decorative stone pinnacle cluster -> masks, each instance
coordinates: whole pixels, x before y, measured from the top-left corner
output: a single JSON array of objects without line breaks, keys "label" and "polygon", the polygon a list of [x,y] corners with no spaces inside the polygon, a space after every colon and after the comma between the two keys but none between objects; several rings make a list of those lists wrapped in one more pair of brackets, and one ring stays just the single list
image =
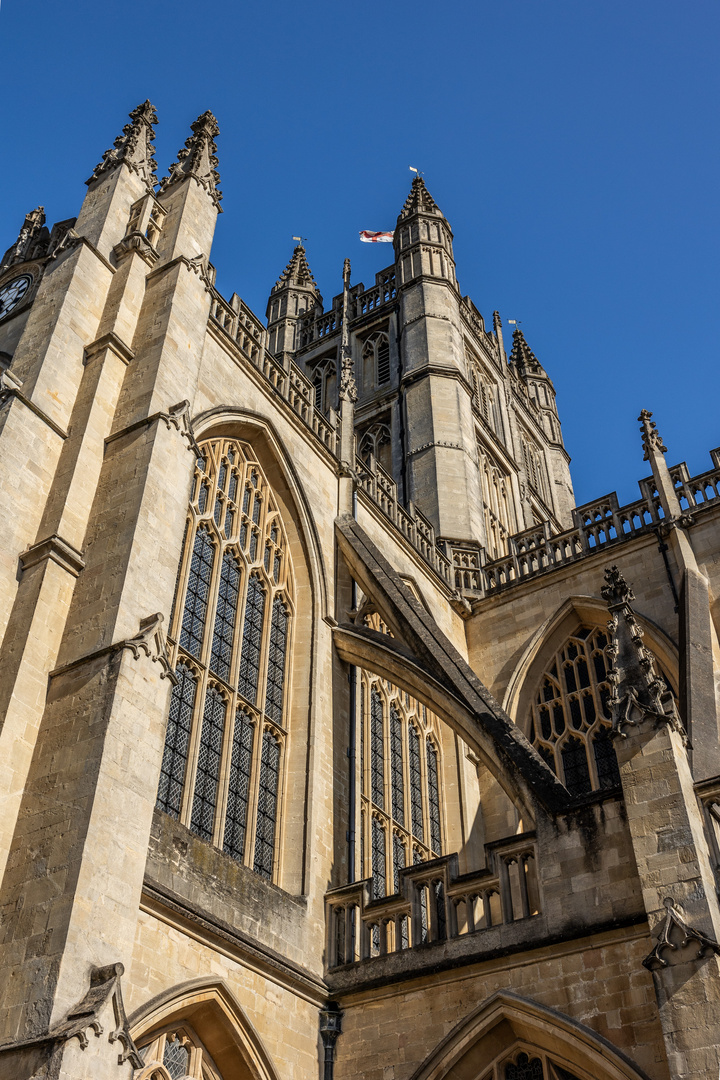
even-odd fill
[{"label": "decorative stone pinnacle cluster", "polygon": [[156,112],[150,101],[146,100],[129,114],[131,123],[124,126],[122,133],[115,140],[112,148],[106,151],[86,183],[90,185],[107,172],[123,162],[133,171],[140,175],[149,187],[153,187],[157,182],[157,163],[154,156],[154,126],[158,121]]},{"label": "decorative stone pinnacle cluster", "polygon": [[412,182],[411,190],[403,206],[399,216],[399,220],[413,215],[417,213],[430,213],[442,216],[441,212],[428,190],[422,177],[417,175]]},{"label": "decorative stone pinnacle cluster", "polygon": [[644,460],[649,461],[651,452],[667,453],[667,449],[656,427],[655,423],[651,418],[653,414],[649,410],[643,409],[638,417],[644,450]]},{"label": "decorative stone pinnacle cluster", "polygon": [[185,147],[178,152],[176,161],[169,167],[169,175],[160,181],[160,192],[165,191],[172,185],[190,176],[194,177],[209,194],[218,210],[222,194],[217,186],[221,180],[217,170],[218,160],[216,153],[217,149],[215,139],[219,132],[217,121],[212,112],[206,111],[191,125],[192,135],[185,141]]},{"label": "decorative stone pinnacle cluster", "polygon": [[518,373],[522,375],[544,375],[545,371],[535,355],[528,345],[520,328],[516,327],[513,333],[513,345],[509,362],[514,365]]},{"label": "decorative stone pinnacle cluster", "polygon": [[40,206],[27,214],[21,228],[16,242],[6,251],[0,264],[1,271],[14,264],[42,257],[47,253],[50,235],[45,223],[44,207]]},{"label": "decorative stone pinnacle cluster", "polygon": [[305,249],[302,244],[298,244],[294,249],[292,257],[273,288],[273,292],[289,283],[317,288],[315,281],[307,260]]}]

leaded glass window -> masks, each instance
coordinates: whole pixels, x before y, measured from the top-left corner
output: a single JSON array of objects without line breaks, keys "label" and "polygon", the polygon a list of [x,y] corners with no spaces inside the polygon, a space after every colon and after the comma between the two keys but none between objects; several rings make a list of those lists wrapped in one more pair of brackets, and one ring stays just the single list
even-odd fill
[{"label": "leaded glass window", "polygon": [[276,500],[249,445],[230,438],[206,441],[195,463],[195,474],[169,630],[169,645],[178,680],[172,694],[157,800],[158,807],[182,821],[205,840],[221,848],[230,856],[272,879],[279,831],[279,798],[284,751],[294,590],[292,568],[287,538]]},{"label": "leaded glass window", "polygon": [[156,805],[177,819],[180,813],[187,761],[196,691],[196,679],[192,669],[181,661],[176,667],[175,671],[178,681],[173,688]]},{"label": "leaded glass window", "polygon": [[382,698],[374,688],[371,694],[371,780],[372,799],[375,805],[384,809],[384,722]]},{"label": "leaded glass window", "polygon": [[226,711],[226,702],[222,692],[212,686],[206,694],[194,791],[190,827],[203,839],[212,841],[215,810],[216,806]]},{"label": "leaded glass window", "polygon": [[[418,850],[423,861],[431,860],[442,854],[442,799],[440,721],[419,702],[387,681],[361,670],[359,713],[359,764],[361,779],[361,823],[360,854],[361,876],[373,876],[372,895],[385,895],[385,889],[396,893],[400,887],[400,872],[407,864],[411,851]],[[378,822],[383,830],[384,856],[388,863],[380,882],[375,881],[378,866],[377,827],[373,822]],[[370,625],[386,634],[388,627],[374,614]],[[401,931],[407,940],[407,926]]]},{"label": "leaded glass window", "polygon": [[269,881],[272,877],[279,783],[280,743],[270,730],[266,730],[263,734],[254,861],[254,870]]},{"label": "leaded glass window", "polygon": [[437,752],[431,741],[427,740],[427,747],[428,808],[429,810],[430,842],[433,849],[438,852],[441,850],[440,801],[439,790],[438,761]]},{"label": "leaded glass window", "polygon": [[573,795],[581,795],[597,789],[607,789],[619,785],[620,777],[614,748],[610,739],[611,717],[609,706],[610,686],[608,679],[609,662],[607,657],[608,637],[603,629],[580,625],[552,657],[540,679],[531,708],[529,737],[545,760]]},{"label": "leaded glass window", "polygon": [[163,1058],[163,1064],[173,1080],[181,1080],[182,1077],[186,1076],[189,1063],[189,1053],[187,1047],[179,1040],[174,1038],[166,1040]]},{"label": "leaded glass window", "polygon": [[137,1036],[137,1046],[145,1067],[139,1071],[141,1075],[148,1075],[154,1077],[160,1073],[160,1069],[155,1071],[154,1066],[160,1062],[172,1080],[222,1080],[222,1075],[215,1064],[206,1047],[187,1022],[183,1020],[168,1025],[159,1031],[155,1030],[148,1036]]},{"label": "leaded glass window", "polygon": [[385,831],[382,824],[377,818],[373,816],[372,821],[371,848],[373,887],[373,898],[377,899],[386,895],[386,856]]},{"label": "leaded glass window", "polygon": [[238,686],[238,690],[251,704],[256,704],[262,649],[266,593],[259,576],[256,572],[251,575],[247,593]]},{"label": "leaded glass window", "polygon": [[251,778],[254,734],[254,727],[251,717],[243,709],[238,709],[236,714],[230,762],[230,771],[223,843],[223,850],[241,862],[244,853]]}]

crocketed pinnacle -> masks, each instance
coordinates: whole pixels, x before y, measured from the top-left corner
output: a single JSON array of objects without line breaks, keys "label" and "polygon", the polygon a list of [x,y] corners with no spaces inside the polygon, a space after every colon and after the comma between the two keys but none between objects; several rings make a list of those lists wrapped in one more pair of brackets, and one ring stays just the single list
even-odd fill
[{"label": "crocketed pinnacle", "polygon": [[638,418],[644,450],[644,461],[650,460],[651,454],[663,454],[667,452],[667,448],[664,443],[655,423],[652,418],[653,413],[643,408]]},{"label": "crocketed pinnacle", "polygon": [[0,267],[0,273],[11,265],[24,262],[34,258],[43,257],[47,252],[50,235],[45,223],[44,207],[40,206],[27,214],[16,241],[4,254]]},{"label": "crocketed pinnacle", "polygon": [[410,192],[400,213],[398,220],[404,219],[418,213],[435,214],[443,217],[442,213],[427,189],[424,180],[421,176],[417,176],[413,179]]},{"label": "crocketed pinnacle", "polygon": [[218,187],[220,176],[217,170],[218,160],[216,153],[217,149],[215,139],[219,133],[217,121],[212,112],[207,111],[191,124],[192,135],[185,141],[185,147],[178,152],[177,161],[170,165],[168,176],[162,179],[159,191],[164,192],[172,185],[183,180],[187,177],[193,177],[207,191],[216,207],[220,211],[219,203],[222,198],[222,194]]},{"label": "crocketed pinnacle", "polygon": [[112,148],[104,153],[103,157],[86,183],[90,185],[107,172],[124,163],[141,177],[150,188],[157,183],[157,165],[154,155],[154,125],[158,123],[156,112],[150,101],[146,100],[129,114],[131,123],[124,126],[123,131],[115,140]]},{"label": "crocketed pinnacle", "polygon": [[516,327],[513,333],[513,345],[509,361],[520,375],[536,375],[545,376],[546,372],[527,343],[520,328]]},{"label": "crocketed pinnacle", "polygon": [[288,285],[307,286],[317,289],[316,284],[308,263],[304,246],[300,244],[294,248],[292,257],[273,288],[272,293]]}]

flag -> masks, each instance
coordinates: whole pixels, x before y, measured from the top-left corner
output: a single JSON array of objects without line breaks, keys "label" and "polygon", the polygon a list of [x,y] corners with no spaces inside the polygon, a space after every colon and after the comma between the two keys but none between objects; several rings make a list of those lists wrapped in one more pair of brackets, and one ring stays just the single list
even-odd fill
[{"label": "flag", "polygon": [[394,232],[384,232],[360,231],[359,235],[362,242],[370,243],[385,242],[393,242]]}]

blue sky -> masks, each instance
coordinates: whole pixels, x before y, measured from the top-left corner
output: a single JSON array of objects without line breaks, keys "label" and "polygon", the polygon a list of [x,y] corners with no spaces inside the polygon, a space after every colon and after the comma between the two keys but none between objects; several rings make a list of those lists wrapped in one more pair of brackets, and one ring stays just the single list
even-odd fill
[{"label": "blue sky", "polygon": [[50,222],[76,215],[90,172],[137,103],[149,97],[159,112],[157,154],[161,176],[199,113],[210,107],[219,119],[219,170],[225,196],[212,255],[222,293],[237,292],[263,317],[268,291],[291,254],[293,233],[307,238],[308,258],[326,302],[340,289],[343,257],[352,258],[354,280],[369,283],[390,258],[391,248],[358,244],[358,229],[392,229],[410,183],[409,164],[423,169],[428,187],[453,227],[459,284],[484,314],[521,319],[526,338],[554,380],[579,503],[616,488],[622,503],[638,497],[636,480],[645,474],[636,420],[641,407],[653,410],[672,462],[686,460],[694,474],[710,467],[709,448],[719,445],[716,309],[718,285],[718,63],[720,8],[709,0],[476,0],[310,4],[116,0],[43,3],[38,0],[4,0],[0,13],[0,50],[5,90],[0,251],[13,242],[26,211],[43,203]]}]

